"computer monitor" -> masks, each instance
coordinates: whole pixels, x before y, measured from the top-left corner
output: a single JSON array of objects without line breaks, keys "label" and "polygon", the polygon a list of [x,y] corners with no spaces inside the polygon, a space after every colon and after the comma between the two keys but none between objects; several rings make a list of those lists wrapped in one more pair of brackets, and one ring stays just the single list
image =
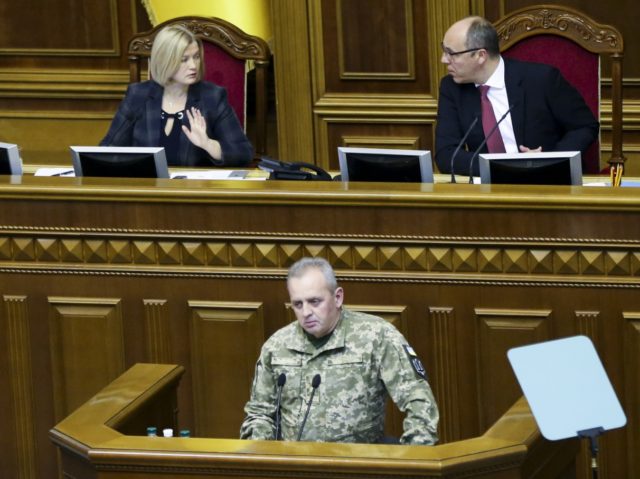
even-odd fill
[{"label": "computer monitor", "polygon": [[479,154],[479,167],[481,183],[485,184],[519,184],[542,185],[582,185],[582,178],[581,155],[579,151],[562,151],[556,152],[503,153],[493,154]]},{"label": "computer monitor", "polygon": [[169,172],[164,147],[121,147],[71,146],[72,159],[75,176],[104,177],[160,178],[169,178]]},{"label": "computer monitor", "polygon": [[410,150],[343,147],[338,147],[339,164],[342,181],[389,182],[404,182],[433,183],[433,168],[431,158],[431,152],[427,150]]},{"label": "computer monitor", "polygon": [[15,144],[4,143],[0,142],[0,174],[5,175],[22,175],[22,161],[19,154],[18,146]]}]

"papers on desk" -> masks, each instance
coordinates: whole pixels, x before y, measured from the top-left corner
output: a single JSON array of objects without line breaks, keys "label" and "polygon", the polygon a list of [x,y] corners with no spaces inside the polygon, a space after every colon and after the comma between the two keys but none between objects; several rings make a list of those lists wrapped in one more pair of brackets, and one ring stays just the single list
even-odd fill
[{"label": "papers on desk", "polygon": [[248,170],[235,170],[217,169],[215,170],[203,169],[201,170],[189,170],[172,172],[169,176],[173,179],[196,179],[219,180],[242,180],[247,179]]},{"label": "papers on desk", "polygon": [[[630,187],[635,188],[640,187],[640,181],[636,180],[622,180],[619,187]],[[611,187],[611,181],[603,181],[601,182],[585,182],[582,186],[594,186]]]},{"label": "papers on desk", "polygon": [[35,171],[34,176],[57,176],[74,177],[75,175],[73,168],[47,167],[43,168],[40,168]]},{"label": "papers on desk", "polygon": [[[196,179],[219,180],[266,180],[266,176],[259,176],[255,177],[250,174],[250,170],[235,170],[217,169],[215,170],[204,169],[200,170],[188,170],[172,172],[170,176],[173,179]],[[54,176],[75,177],[74,170],[71,168],[49,167],[37,169],[33,176]]]}]

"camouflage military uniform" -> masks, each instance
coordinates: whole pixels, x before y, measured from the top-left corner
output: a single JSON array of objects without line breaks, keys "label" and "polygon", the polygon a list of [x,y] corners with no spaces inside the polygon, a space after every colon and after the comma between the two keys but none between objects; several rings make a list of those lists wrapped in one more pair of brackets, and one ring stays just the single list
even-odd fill
[{"label": "camouflage military uniform", "polygon": [[301,440],[312,441],[375,443],[383,437],[386,391],[406,415],[401,443],[410,444],[434,444],[437,440],[438,409],[419,360],[402,335],[389,323],[381,318],[357,312],[343,310],[339,321],[329,340],[317,349],[296,321],[277,332],[265,342],[257,364],[250,399],[245,408],[246,416],[241,428],[241,437],[245,439],[273,439],[275,434],[275,408],[278,376],[284,372],[287,379],[282,391],[281,412],[281,431],[283,440],[296,440],[312,390],[312,378],[319,373],[321,377],[321,383],[316,391]]}]

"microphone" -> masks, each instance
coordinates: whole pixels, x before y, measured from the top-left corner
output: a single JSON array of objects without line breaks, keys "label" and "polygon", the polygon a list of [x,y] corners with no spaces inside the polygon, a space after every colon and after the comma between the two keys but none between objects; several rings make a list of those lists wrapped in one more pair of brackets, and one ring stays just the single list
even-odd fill
[{"label": "microphone", "polygon": [[478,121],[478,116],[475,116],[473,121],[467,130],[454,151],[452,155],[450,163],[451,175],[451,183],[456,183],[455,175],[454,170],[454,161],[459,151],[465,142],[468,136]]},{"label": "microphone", "polygon": [[312,391],[303,420],[297,436],[297,441],[300,441],[301,436],[309,414],[311,406],[314,396],[316,390],[320,384],[321,380],[320,374],[316,374],[312,380]]},{"label": "microphone", "polygon": [[503,114],[490,131],[486,136],[483,141],[475,151],[471,159],[469,167],[469,183],[472,184],[473,182],[473,174],[472,176],[473,169],[473,165],[475,160],[479,154],[480,150],[484,147],[488,140],[495,132],[498,128],[500,124],[507,116],[511,111],[514,108],[515,104],[512,104],[507,111]]},{"label": "microphone", "polygon": [[276,427],[275,434],[275,440],[280,440],[281,415],[281,403],[283,386],[285,385],[286,381],[286,375],[283,373],[281,373],[278,378],[277,383],[277,395],[275,417],[275,423]]}]

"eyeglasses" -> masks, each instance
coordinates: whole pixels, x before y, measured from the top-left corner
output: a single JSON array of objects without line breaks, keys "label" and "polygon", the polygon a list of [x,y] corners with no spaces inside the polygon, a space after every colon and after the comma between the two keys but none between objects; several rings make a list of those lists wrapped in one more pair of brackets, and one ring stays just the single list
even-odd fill
[{"label": "eyeglasses", "polygon": [[480,50],[485,49],[484,47],[479,47],[455,52],[444,46],[444,45],[441,41],[441,47],[442,51],[447,57],[452,58],[463,54]]}]

